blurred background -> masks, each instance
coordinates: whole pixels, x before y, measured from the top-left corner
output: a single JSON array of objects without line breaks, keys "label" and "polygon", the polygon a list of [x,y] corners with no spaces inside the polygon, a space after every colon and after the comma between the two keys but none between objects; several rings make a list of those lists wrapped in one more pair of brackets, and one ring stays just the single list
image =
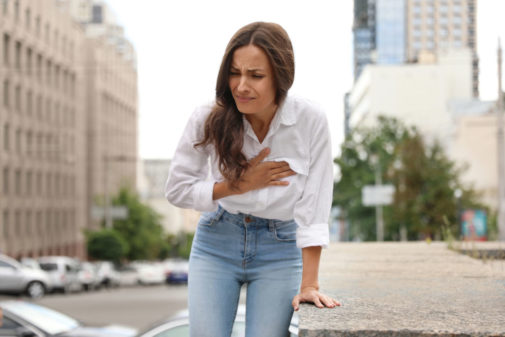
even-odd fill
[{"label": "blurred background", "polygon": [[[291,92],[317,101],[326,111],[332,135],[335,172],[333,210],[329,222],[332,242],[349,241],[468,240],[505,240],[505,202],[503,118],[499,40],[505,33],[502,18],[505,2],[488,0],[383,0],[239,2],[235,1],[85,0],[0,0],[0,258],[0,288],[6,282],[10,267],[40,269],[46,273],[39,288],[27,289],[34,276],[27,276],[22,287],[3,291],[38,298],[52,290],[75,294],[85,290],[108,289],[107,296],[130,298],[142,324],[185,307],[187,260],[199,213],[169,205],[162,193],[170,168],[170,160],[192,109],[213,99],[216,76],[226,43],[237,29],[252,21],[272,21],[281,24],[288,32],[295,48],[296,78]],[[106,312],[90,312],[88,299],[67,306],[63,295],[41,300],[51,306],[102,322],[117,318],[133,324],[123,302]],[[148,315],[153,302],[138,304],[144,299],[155,300],[158,315]],[[103,304],[105,293],[88,298]],[[151,283],[156,287],[138,288]]]}]

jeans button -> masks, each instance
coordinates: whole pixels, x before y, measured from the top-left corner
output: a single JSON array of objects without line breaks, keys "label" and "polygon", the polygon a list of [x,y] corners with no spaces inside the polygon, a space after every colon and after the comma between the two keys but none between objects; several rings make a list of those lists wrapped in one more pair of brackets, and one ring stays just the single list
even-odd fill
[{"label": "jeans button", "polygon": [[252,220],[253,219],[249,216],[246,216],[244,220],[245,220],[246,223],[250,223]]}]

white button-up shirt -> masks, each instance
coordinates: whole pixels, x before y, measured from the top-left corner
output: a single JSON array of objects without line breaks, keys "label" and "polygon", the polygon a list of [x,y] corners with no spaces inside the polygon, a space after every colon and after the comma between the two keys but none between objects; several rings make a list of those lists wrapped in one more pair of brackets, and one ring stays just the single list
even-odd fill
[{"label": "white button-up shirt", "polygon": [[[165,187],[165,196],[173,205],[184,208],[192,208],[199,211],[215,211],[219,204],[230,213],[242,213],[270,219],[287,220],[294,219],[298,226],[296,236],[298,247],[320,246],[327,247],[329,240],[328,222],[332,199],[333,183],[333,167],[329,129],[325,113],[315,104],[307,100],[297,97],[288,96],[279,107],[271,122],[268,133],[261,144],[247,120],[244,116],[244,139],[242,151],[248,160],[258,155],[260,151],[266,147],[270,147],[270,154],[264,161],[286,161],[296,174],[282,179],[290,182],[288,186],[271,186],[228,197],[213,201],[213,188],[215,183],[224,180],[218,168],[218,160],[213,145],[194,148],[194,144],[203,139],[204,124],[212,108],[211,104],[196,109],[188,122],[171,163],[170,173]],[[211,171],[209,176],[209,163]]]}]

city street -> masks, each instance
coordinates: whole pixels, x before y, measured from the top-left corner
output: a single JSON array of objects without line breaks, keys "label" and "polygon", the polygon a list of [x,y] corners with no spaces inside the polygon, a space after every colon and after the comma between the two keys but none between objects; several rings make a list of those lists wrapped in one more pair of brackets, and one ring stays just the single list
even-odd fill
[{"label": "city street", "polygon": [[[187,307],[187,285],[161,286],[129,287],[85,293],[86,292],[68,295],[59,294],[49,295],[35,303],[57,310],[83,322],[98,325],[113,323],[127,325],[139,329],[143,329],[152,323],[171,316],[177,312]],[[0,296],[0,300],[17,299],[17,297]]]}]

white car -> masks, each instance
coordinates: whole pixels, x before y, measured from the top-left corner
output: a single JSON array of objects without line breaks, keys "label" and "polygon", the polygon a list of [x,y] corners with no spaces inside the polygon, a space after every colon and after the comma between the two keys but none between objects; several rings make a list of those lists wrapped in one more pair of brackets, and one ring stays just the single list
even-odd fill
[{"label": "white car", "polygon": [[98,289],[100,286],[100,281],[96,267],[92,263],[88,262],[80,262],[78,269],[78,277],[85,291],[94,290]]},{"label": "white car", "polygon": [[78,274],[79,270],[78,263],[75,259],[64,256],[44,256],[37,259],[42,270],[46,271],[49,275],[51,279],[53,290],[64,292],[62,293],[79,292],[83,290],[83,286],[79,279]]},{"label": "white car", "polygon": [[0,292],[14,294],[25,294],[32,298],[39,298],[43,296],[53,288],[48,274],[41,270],[25,267],[17,261],[5,255],[0,254]]},{"label": "white car", "polygon": [[165,281],[165,277],[164,270],[161,264],[157,263],[141,262],[135,262],[130,265],[136,270],[138,274],[138,283],[142,285],[150,285],[163,284]]},{"label": "white car", "polygon": [[107,288],[112,287],[120,287],[120,274],[116,269],[113,263],[108,261],[98,261],[100,262],[95,262],[95,266],[97,271],[98,278],[100,286],[103,286]]}]

